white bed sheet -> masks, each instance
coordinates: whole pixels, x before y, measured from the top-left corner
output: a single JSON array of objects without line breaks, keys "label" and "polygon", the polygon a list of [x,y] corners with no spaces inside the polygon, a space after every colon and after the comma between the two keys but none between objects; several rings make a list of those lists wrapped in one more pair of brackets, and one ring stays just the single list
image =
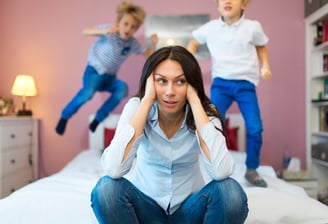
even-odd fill
[{"label": "white bed sheet", "polygon": [[[82,152],[61,171],[58,173],[35,182],[17,191],[4,199],[0,200],[0,223],[3,224],[56,224],[72,224],[97,223],[90,206],[90,192],[97,181],[103,174],[99,161],[100,155],[98,150],[87,150]],[[328,223],[328,207],[313,199],[307,196],[303,189],[287,183],[277,178],[272,168],[265,166],[260,167],[259,171],[268,182],[268,188],[248,187],[243,177],[245,167],[242,162],[245,156],[243,153],[238,153],[232,152],[237,164],[233,177],[241,183],[248,195],[249,213],[246,223],[251,224],[274,224],[284,223],[299,224],[321,224]]]}]

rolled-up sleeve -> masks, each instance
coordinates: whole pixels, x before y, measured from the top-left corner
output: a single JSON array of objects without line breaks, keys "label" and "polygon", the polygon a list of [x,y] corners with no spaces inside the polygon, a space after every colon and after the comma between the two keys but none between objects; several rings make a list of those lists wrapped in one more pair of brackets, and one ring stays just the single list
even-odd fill
[{"label": "rolled-up sleeve", "polygon": [[210,155],[210,162],[201,149],[202,159],[206,171],[211,178],[218,180],[224,179],[228,177],[232,174],[234,167],[234,161],[232,156],[227,148],[225,137],[221,132],[215,128],[217,127],[221,128],[218,118],[213,118],[212,121],[207,124],[202,128],[201,133],[203,139],[208,148]]}]

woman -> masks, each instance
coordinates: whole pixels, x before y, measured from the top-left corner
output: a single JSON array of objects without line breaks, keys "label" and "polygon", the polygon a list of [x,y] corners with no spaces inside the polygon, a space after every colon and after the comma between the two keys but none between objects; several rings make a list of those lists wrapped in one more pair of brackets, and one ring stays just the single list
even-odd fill
[{"label": "woman", "polygon": [[[227,149],[223,129],[222,121],[217,110],[205,94],[201,71],[196,59],[185,48],[177,46],[172,46],[159,49],[148,58],[143,68],[138,95],[130,99],[124,108],[113,140],[102,156],[102,165],[107,175],[101,178],[93,190],[91,198],[93,209],[99,223],[175,223],[179,224],[192,223],[243,223],[248,214],[247,199],[246,195],[238,183],[229,177],[232,173],[234,164],[233,159]],[[205,183],[199,166],[203,166],[205,171],[211,178],[210,183]]]}]

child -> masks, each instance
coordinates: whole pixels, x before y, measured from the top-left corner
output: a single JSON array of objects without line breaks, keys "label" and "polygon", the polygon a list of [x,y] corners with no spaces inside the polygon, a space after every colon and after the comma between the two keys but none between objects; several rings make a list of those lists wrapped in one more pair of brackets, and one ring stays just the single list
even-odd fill
[{"label": "child", "polygon": [[111,93],[111,95],[98,110],[94,118],[89,127],[90,131],[94,132],[100,122],[102,122],[108,115],[121,101],[128,93],[128,87],[126,83],[116,78],[116,75],[122,63],[132,54],[143,54],[148,57],[155,49],[158,39],[155,33],[152,37],[152,46],[145,51],[133,36],[143,22],[146,14],[142,8],[127,2],[122,2],[117,9],[117,17],[116,26],[112,27],[101,27],[85,29],[84,32],[85,35],[95,35],[99,37],[92,47],[89,53],[86,67],[83,78],[83,86],[76,95],[63,110],[59,121],[56,127],[56,131],[59,135],[63,135],[68,121],[78,110],[85,103],[92,98],[96,91],[106,91]]},{"label": "child", "polygon": [[[216,108],[205,94],[201,70],[198,63],[191,53],[181,46],[170,46],[159,49],[148,58],[143,68],[139,84],[139,90],[137,96],[130,99],[125,106],[121,115],[113,140],[103,153],[101,162],[106,175],[99,179],[91,194],[92,208],[99,223],[109,223],[113,224],[128,223],[174,223],[178,224],[193,223],[244,223],[248,213],[247,197],[241,186],[233,179],[229,177],[233,171],[234,161],[226,147],[222,120]],[[208,181],[204,181],[200,165],[204,166],[204,171],[211,177]],[[135,166],[131,166],[135,160]]]},{"label": "child", "polygon": [[247,156],[246,163],[247,169],[245,177],[252,185],[263,187],[267,186],[266,182],[260,177],[256,170],[259,165],[260,152],[262,144],[262,124],[256,92],[256,86],[259,81],[259,64],[258,57],[262,63],[261,76],[265,79],[270,79],[272,75],[270,69],[267,49],[265,45],[268,43],[268,38],[263,31],[259,22],[251,20],[245,18],[244,11],[250,0],[216,0],[216,1],[221,18],[209,22],[192,32],[194,39],[188,44],[188,50],[194,54],[200,44],[207,44],[212,58],[212,72],[213,82],[211,88],[211,100],[218,108],[223,118],[225,118],[225,113],[234,101],[236,101],[243,116],[246,125],[247,141]]}]

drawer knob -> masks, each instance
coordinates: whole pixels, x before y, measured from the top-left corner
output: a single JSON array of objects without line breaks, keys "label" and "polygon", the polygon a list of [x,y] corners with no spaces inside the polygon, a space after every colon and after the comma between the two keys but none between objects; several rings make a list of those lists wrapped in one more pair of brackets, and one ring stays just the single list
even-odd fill
[{"label": "drawer knob", "polygon": [[16,160],[15,162],[15,159],[11,159],[11,163],[14,164],[15,164]]},{"label": "drawer knob", "polygon": [[13,139],[16,137],[15,134],[11,134],[10,137]]},{"label": "drawer knob", "polygon": [[12,194],[15,190],[15,188],[13,188],[9,191],[11,191]]}]

